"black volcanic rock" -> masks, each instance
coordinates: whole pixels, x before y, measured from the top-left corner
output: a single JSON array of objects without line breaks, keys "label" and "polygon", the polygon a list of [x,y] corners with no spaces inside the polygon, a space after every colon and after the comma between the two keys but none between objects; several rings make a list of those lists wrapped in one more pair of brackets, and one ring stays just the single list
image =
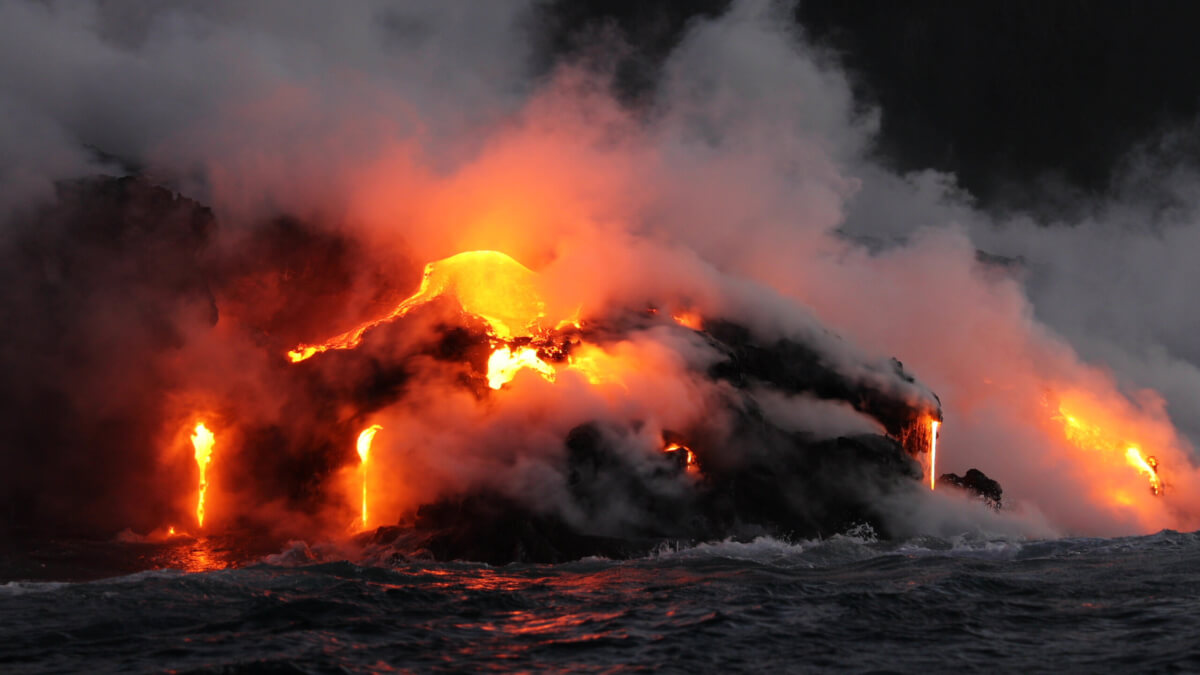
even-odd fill
[{"label": "black volcanic rock", "polygon": [[776,451],[740,466],[706,473],[707,491],[700,503],[710,525],[709,537],[738,536],[755,529],[783,538],[814,538],[834,535],[860,523],[869,523],[876,531],[887,535],[887,526],[875,503],[877,496],[915,485],[921,475],[919,467],[895,440],[883,436],[861,435],[812,443],[795,436],[777,439]]},{"label": "black volcanic rock", "polygon": [[[663,453],[645,453],[639,421],[592,423],[575,426],[563,440],[562,474],[566,481],[565,503],[533,507],[519,499],[487,492],[449,496],[420,508],[415,526],[399,530],[393,547],[404,556],[425,555],[442,560],[479,560],[489,562],[558,562],[588,556],[620,557],[643,554],[657,545],[769,535],[785,539],[828,537],[865,523],[882,536],[889,536],[886,513],[881,512],[879,496],[917,489],[923,474],[911,451],[901,443],[905,430],[931,411],[917,408],[906,400],[840,374],[813,348],[792,340],[761,341],[748,329],[730,322],[706,321],[705,339],[727,358],[704,374],[732,385],[714,405],[724,408],[719,421],[702,422],[700,427],[663,433]],[[781,430],[757,407],[754,391],[762,388],[844,402],[881,421],[889,435],[862,434],[821,440],[807,433]],[[898,362],[892,361],[890,376],[912,383]],[[617,338],[625,333],[618,321],[599,329]],[[671,442],[688,446],[688,451],[666,451]]]},{"label": "black volcanic rock", "polygon": [[575,507],[605,534],[624,537],[688,539],[706,535],[711,529],[700,515],[699,494],[686,488],[687,482],[681,477],[688,468],[678,455],[664,452],[658,456],[634,459],[618,449],[622,430],[590,423],[575,427],[566,438],[568,489]]},{"label": "black volcanic rock", "polygon": [[[930,414],[940,419],[940,411],[919,409],[901,397],[860,381],[854,381],[836,370],[827,357],[811,346],[790,339],[780,339],[763,343],[745,326],[725,320],[705,320],[704,333],[713,345],[727,355],[727,359],[713,365],[709,372],[710,377],[727,380],[736,387],[745,388],[757,383],[765,383],[787,394],[807,394],[823,399],[844,401],[879,421],[892,436],[898,438],[923,415]],[[915,381],[897,359],[889,361],[891,372],[880,374],[909,384]]]},{"label": "black volcanic rock", "polygon": [[644,553],[653,543],[626,538],[621,539],[583,534],[556,516],[536,513],[513,500],[490,492],[483,492],[456,499],[447,499],[418,508],[415,526],[410,530],[396,530],[398,547],[413,553],[426,552],[436,560],[462,560],[501,564],[515,562],[538,563],[559,563],[597,555],[615,558],[622,558]]},{"label": "black volcanic rock", "polygon": [[997,510],[1001,508],[1002,494],[1002,489],[999,483],[977,469],[972,468],[968,470],[964,476],[951,473],[943,474],[938,478],[939,482],[957,487],[975,494],[990,507]]},{"label": "black volcanic rock", "polygon": [[[21,453],[0,493],[4,525],[63,523],[83,529],[152,529],[165,514],[177,513],[177,495],[154,487],[183,479],[160,474],[161,439],[171,393],[189,390],[191,377],[174,361],[217,320],[215,298],[221,298],[222,323],[245,327],[286,419],[239,417],[231,405],[229,423],[240,431],[225,447],[242,469],[223,476],[222,488],[316,517],[327,502],[344,500],[331,477],[353,460],[354,437],[375,414],[418,393],[422,374],[431,370],[484,402],[496,395],[485,380],[489,355],[495,346],[482,319],[464,315],[453,298],[441,298],[368,332],[356,350],[333,350],[296,366],[282,358],[295,316],[310,311],[317,336],[328,311],[353,325],[352,312],[329,309],[343,302],[346,289],[378,275],[356,264],[364,253],[355,243],[293,219],[281,218],[256,231],[239,251],[208,250],[217,222],[206,207],[137,178],[99,178],[60,186],[59,201],[14,227],[4,246],[0,279],[10,291],[0,298],[0,318],[14,328],[0,337],[0,361],[11,382],[0,431]],[[878,497],[918,488],[919,468],[912,458],[925,447],[911,430],[928,429],[928,415],[939,415],[935,397],[917,384],[898,361],[849,364],[833,336],[801,340],[766,338],[739,324],[710,317],[688,340],[707,343],[718,362],[688,375],[715,383],[702,416],[648,441],[647,420],[610,418],[577,425],[562,438],[562,453],[543,460],[562,482],[530,498],[493,486],[463,490],[419,507],[413,525],[395,530],[397,553],[423,551],[438,559],[555,562],[592,555],[633,556],[662,543],[771,535],[783,538],[824,537],[864,522],[888,536]],[[763,391],[845,403],[880,423],[887,435],[856,435],[830,439],[780,426],[759,406]],[[538,340],[539,354],[553,362],[564,361],[581,341],[602,345],[648,329],[688,331],[657,312],[618,311]],[[369,304],[394,308],[394,288],[370,294]],[[121,395],[112,398],[113,382],[122,382]]]},{"label": "black volcanic rock", "polygon": [[58,183],[54,202],[15,215],[5,223],[0,250],[0,376],[3,380],[0,434],[5,440],[5,469],[0,476],[0,535],[53,530],[56,534],[114,532],[127,526],[145,530],[162,524],[153,518],[176,507],[153,490],[146,467],[155,467],[162,449],[159,443],[168,390],[179,384],[168,361],[193,335],[214,325],[218,318],[206,255],[217,226],[210,208],[139,178],[100,177]]},{"label": "black volcanic rock", "polygon": [[916,485],[922,473],[897,441],[883,436],[864,435],[811,443],[797,436],[775,438],[778,451],[734,467],[702,467],[704,478],[697,485],[681,479],[688,465],[665,451],[661,462],[638,467],[619,452],[614,441],[617,432],[591,423],[572,429],[566,440],[569,487],[573,509],[584,515],[585,524],[573,524],[556,515],[536,512],[515,500],[487,492],[446,499],[419,508],[414,527],[397,531],[394,544],[404,555],[427,555],[440,560],[474,560],[497,564],[512,562],[556,563],[588,556],[623,557],[642,555],[663,542],[687,542],[731,538],[743,539],[766,534],[788,539],[830,536],[865,522],[886,536],[887,526],[874,502],[878,495]]},{"label": "black volcanic rock", "polygon": [[[764,534],[789,539],[830,536],[865,522],[886,537],[887,529],[873,497],[905,485],[916,486],[921,471],[897,442],[882,436],[862,435],[809,444],[798,441],[777,463],[759,462],[733,469],[710,471],[693,493],[665,493],[654,488],[654,481],[676,479],[686,467],[667,455],[659,471],[638,471],[618,457],[609,435],[592,423],[575,428],[568,437],[568,462],[574,506],[592,519],[592,527],[573,524],[553,513],[537,512],[516,500],[487,491],[442,500],[419,507],[414,525],[404,528],[386,528],[375,535],[375,542],[388,544],[403,556],[502,563],[557,563],[592,556],[619,558],[643,555],[662,544],[731,538],[745,539]],[[605,525],[606,504],[631,519]]]}]

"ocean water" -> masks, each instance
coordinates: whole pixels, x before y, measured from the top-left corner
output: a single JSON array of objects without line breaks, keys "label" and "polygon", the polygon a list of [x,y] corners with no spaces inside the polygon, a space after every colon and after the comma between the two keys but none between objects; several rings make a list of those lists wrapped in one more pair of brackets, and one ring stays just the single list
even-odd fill
[{"label": "ocean water", "polygon": [[[322,554],[296,542],[273,554],[250,557],[229,542],[58,544],[42,551],[34,562],[9,554],[1,570],[11,579],[0,583],[0,672],[212,671],[315,672],[459,671],[605,671],[624,669],[669,672],[846,670],[860,672],[1067,670],[1071,672],[1200,671],[1200,533],[1165,532],[1144,537],[1018,541],[973,537],[880,542],[845,535],[817,542],[787,543],[770,539],[665,548],[642,559],[623,561],[592,559],[567,564],[490,566],[467,563],[410,562],[375,550],[358,563],[320,560]],[[82,555],[103,563],[82,572],[91,576],[124,565],[172,566],[86,581],[19,580],[13,576],[67,577]]]}]

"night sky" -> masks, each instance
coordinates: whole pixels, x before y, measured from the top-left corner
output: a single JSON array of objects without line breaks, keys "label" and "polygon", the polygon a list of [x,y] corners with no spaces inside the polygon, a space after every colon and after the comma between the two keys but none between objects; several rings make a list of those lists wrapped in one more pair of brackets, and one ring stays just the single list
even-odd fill
[{"label": "night sky", "polygon": [[[1050,208],[1063,202],[1064,193],[1103,193],[1134,144],[1155,142],[1162,133],[1194,128],[1200,101],[1200,44],[1193,33],[1200,20],[1200,7],[1188,2],[1009,2],[990,0],[966,3],[926,0],[912,2],[805,0],[794,11],[796,23],[849,72],[859,105],[883,109],[877,153],[901,171],[933,167],[957,175],[959,183],[985,204],[1021,209]],[[630,49],[619,60],[618,79],[632,100],[654,80],[656,63],[668,52],[692,18],[719,15],[730,3],[705,0],[693,3],[649,2],[561,2],[549,4],[543,15],[546,53],[586,52],[595,35],[615,31],[626,37]]]}]

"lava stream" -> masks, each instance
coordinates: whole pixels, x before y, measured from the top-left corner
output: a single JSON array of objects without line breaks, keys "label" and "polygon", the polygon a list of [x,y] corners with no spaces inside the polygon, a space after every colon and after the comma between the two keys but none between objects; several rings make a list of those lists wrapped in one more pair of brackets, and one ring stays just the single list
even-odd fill
[{"label": "lava stream", "polygon": [[1085,421],[1062,405],[1053,419],[1063,422],[1063,430],[1067,440],[1080,449],[1096,451],[1114,457],[1123,454],[1125,462],[1139,472],[1147,475],[1150,491],[1155,496],[1162,495],[1163,486],[1159,473],[1157,458],[1144,456],[1138,444],[1120,440],[1105,429]]},{"label": "lava stream", "polygon": [[505,340],[532,335],[545,315],[544,305],[537,291],[535,273],[504,253],[484,250],[464,252],[427,264],[419,289],[384,317],[367,322],[318,344],[302,344],[287,353],[288,360],[296,364],[316,354],[335,349],[351,349],[358,346],[369,329],[404,315],[413,309],[447,293],[456,298],[464,312],[482,317],[495,337]]},{"label": "lava stream", "polygon": [[208,486],[207,475],[207,467],[211,460],[215,438],[213,433],[201,422],[196,425],[191,439],[194,449],[194,457],[199,469],[199,485],[196,512],[198,526],[203,527],[205,512],[205,499]]},{"label": "lava stream", "polygon": [[529,347],[520,347],[514,350],[506,345],[494,351],[488,360],[488,382],[491,389],[497,390],[514,378],[517,372],[523,368],[529,368],[538,372],[545,379],[550,382],[554,382],[556,378],[556,370],[539,357],[536,349]]},{"label": "lava stream", "polygon": [[932,420],[930,424],[930,489],[934,490],[936,486],[936,479],[937,473],[936,469],[938,432],[940,426],[940,422],[936,420]]},{"label": "lava stream", "polygon": [[684,460],[685,470],[689,473],[695,474],[699,472],[696,455],[688,446],[673,442],[667,445],[662,451],[666,453],[684,452]]},{"label": "lava stream", "polygon": [[1127,461],[1141,472],[1146,474],[1149,479],[1151,493],[1156,496],[1162,494],[1162,486],[1160,477],[1158,475],[1158,467],[1157,460],[1154,456],[1144,457],[1139,449],[1135,446],[1130,446],[1126,452],[1126,457]]},{"label": "lava stream", "polygon": [[372,425],[360,433],[357,439],[357,452],[360,458],[360,465],[362,488],[361,515],[361,526],[366,529],[368,521],[368,492],[367,479],[368,475],[367,464],[372,441],[376,433],[383,428],[379,425]]}]

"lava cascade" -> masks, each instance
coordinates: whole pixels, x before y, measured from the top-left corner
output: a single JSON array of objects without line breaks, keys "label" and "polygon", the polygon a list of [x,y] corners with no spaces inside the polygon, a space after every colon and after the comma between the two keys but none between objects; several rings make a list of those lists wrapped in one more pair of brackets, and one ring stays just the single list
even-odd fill
[{"label": "lava cascade", "polygon": [[[509,382],[523,369],[531,369],[550,382],[556,381],[557,368],[539,355],[541,349],[560,351],[556,338],[562,329],[580,328],[578,316],[548,322],[536,274],[506,254],[496,251],[483,250],[463,252],[426,265],[420,288],[387,315],[364,323],[350,330],[317,344],[302,344],[287,352],[291,363],[299,363],[317,354],[333,349],[353,349],[360,344],[366,331],[400,317],[438,297],[449,296],[457,300],[462,312],[482,319],[486,323],[493,348],[487,363],[487,381],[490,389],[499,389]],[[597,384],[610,379],[601,370],[596,361],[607,358],[602,349],[589,345],[579,345],[578,354],[571,354],[560,367],[577,370],[592,383]],[[687,325],[698,326],[700,321],[697,315],[690,314]]]},{"label": "lava cascade", "polygon": [[[1153,456],[1146,456],[1138,443],[1122,438],[1101,426],[1085,419],[1074,410],[1062,404],[1052,418],[1062,423],[1063,433],[1067,440],[1078,448],[1102,455],[1102,461],[1110,464],[1122,461],[1137,472],[1146,476],[1151,494],[1157,497],[1163,493],[1163,483],[1159,473],[1158,460]],[[1128,496],[1119,492],[1114,492],[1113,497],[1117,502],[1123,503],[1131,501]]]},{"label": "lava cascade", "polygon": [[368,523],[368,460],[372,443],[376,433],[383,428],[379,425],[372,425],[360,433],[356,442],[356,448],[360,461],[361,483],[361,526],[365,529]]},{"label": "lava cascade", "polygon": [[198,467],[199,473],[197,503],[195,512],[198,526],[203,527],[204,523],[206,494],[209,486],[207,478],[208,467],[211,462],[215,440],[214,434],[201,422],[196,425],[191,439],[194,449],[194,458]]},{"label": "lava cascade", "polygon": [[475,315],[485,320],[493,334],[500,340],[527,337],[539,329],[539,323],[545,316],[544,306],[535,287],[534,273],[506,254],[487,250],[463,252],[426,265],[419,289],[385,316],[367,322],[317,344],[301,344],[287,353],[290,362],[297,363],[330,349],[351,349],[357,347],[367,331],[381,324],[403,316],[412,310],[438,297],[448,294],[456,298],[464,312]]},{"label": "lava cascade", "polygon": [[936,420],[930,420],[929,467],[930,490],[936,489],[937,465],[937,455],[938,435],[940,422]]}]

